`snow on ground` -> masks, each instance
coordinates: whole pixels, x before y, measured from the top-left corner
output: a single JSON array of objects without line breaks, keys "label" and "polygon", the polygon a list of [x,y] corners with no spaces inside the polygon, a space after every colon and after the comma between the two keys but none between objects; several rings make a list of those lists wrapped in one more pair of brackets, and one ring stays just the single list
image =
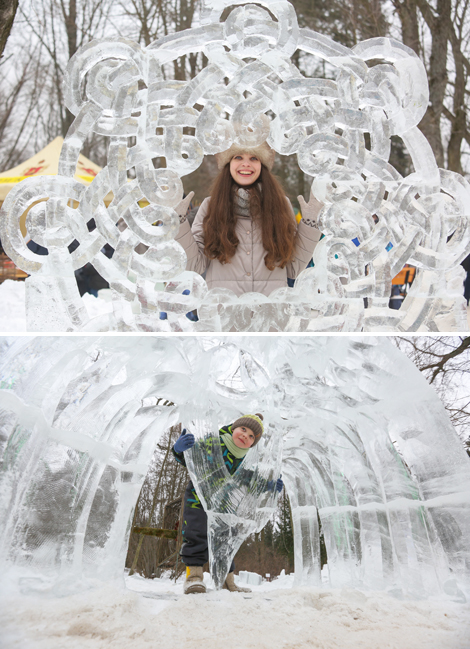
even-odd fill
[{"label": "snow on ground", "polygon": [[[25,291],[25,281],[5,280],[0,286],[0,333],[11,333],[26,332]],[[83,302],[90,318],[112,311],[112,304],[107,300],[100,297],[97,298],[87,292],[83,297]],[[103,289],[102,294],[106,297],[106,289]]]},{"label": "snow on ground", "polygon": [[6,279],[0,286],[0,332],[11,333],[26,332],[25,306],[25,282]]},{"label": "snow on ground", "polygon": [[0,599],[0,648],[5,649],[160,649],[447,649],[470,649],[470,605],[444,600],[401,601],[383,593],[311,588],[292,588],[292,577],[288,576],[253,587],[253,594],[232,593],[212,590],[203,595],[183,595],[183,579],[175,583],[167,579],[146,580],[138,576],[126,579],[127,589],[109,584],[96,590],[58,599],[20,596],[9,590]]}]

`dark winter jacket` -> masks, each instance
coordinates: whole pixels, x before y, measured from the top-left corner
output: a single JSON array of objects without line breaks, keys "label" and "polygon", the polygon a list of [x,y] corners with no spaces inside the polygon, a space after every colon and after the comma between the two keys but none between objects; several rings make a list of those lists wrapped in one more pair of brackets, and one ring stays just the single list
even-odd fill
[{"label": "dark winter jacket", "polygon": [[[225,433],[232,434],[231,425],[220,427],[219,434],[219,440],[225,465],[232,476],[242,463],[245,458],[238,458],[234,457],[227,447],[222,437]],[[202,509],[202,505],[191,482],[191,495],[187,498],[187,504],[192,508]],[[184,454],[176,451],[173,446],[172,453],[177,461],[184,466],[186,465]],[[246,471],[242,482],[248,484],[250,483],[253,476],[253,471]],[[266,488],[267,483],[264,479],[259,481],[257,487],[263,492]],[[206,450],[208,455],[212,455],[212,445],[206,442],[199,441],[195,443],[206,443]]]}]

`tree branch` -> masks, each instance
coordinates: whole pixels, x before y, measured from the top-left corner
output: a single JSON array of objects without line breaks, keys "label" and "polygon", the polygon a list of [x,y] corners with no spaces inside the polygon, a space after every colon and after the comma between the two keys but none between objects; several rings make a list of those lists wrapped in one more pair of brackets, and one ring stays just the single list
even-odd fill
[{"label": "tree branch", "polygon": [[[444,366],[446,362],[464,352],[468,348],[470,347],[470,336],[465,338],[464,338],[459,346],[447,354],[440,356],[441,360],[435,363],[431,363],[427,365],[419,367],[420,371],[424,371],[434,369],[430,383],[433,383],[438,374],[444,371]],[[436,353],[435,355],[439,357]]]}]

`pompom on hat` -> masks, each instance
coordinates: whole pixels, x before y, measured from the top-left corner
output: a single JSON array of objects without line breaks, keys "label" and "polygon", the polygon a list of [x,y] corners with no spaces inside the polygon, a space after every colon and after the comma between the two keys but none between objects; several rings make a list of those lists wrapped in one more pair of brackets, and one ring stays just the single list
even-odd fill
[{"label": "pompom on hat", "polygon": [[244,415],[235,421],[231,426],[232,432],[235,428],[243,426],[252,430],[255,436],[255,440],[253,446],[257,444],[262,435],[264,431],[263,420],[263,416],[259,413],[253,415],[251,414]]},{"label": "pompom on hat", "polygon": [[229,163],[235,155],[240,155],[244,153],[248,153],[257,157],[265,167],[266,166],[270,171],[274,165],[275,151],[265,142],[256,147],[244,147],[238,144],[233,144],[228,150],[215,154],[215,156],[219,170],[223,169],[227,163]]}]

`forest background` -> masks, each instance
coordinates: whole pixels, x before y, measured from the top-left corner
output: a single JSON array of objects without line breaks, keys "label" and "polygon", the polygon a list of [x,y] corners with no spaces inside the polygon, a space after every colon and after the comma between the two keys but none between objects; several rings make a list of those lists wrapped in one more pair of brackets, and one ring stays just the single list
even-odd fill
[{"label": "forest background", "polygon": [[[163,36],[197,25],[202,0],[0,0],[0,69],[0,173],[24,161],[58,136],[65,136],[74,118],[65,106],[62,82],[67,62],[81,46],[93,39],[124,37],[134,40],[145,46]],[[419,126],[431,144],[439,166],[468,176],[470,172],[470,132],[466,107],[469,93],[470,51],[470,29],[469,0],[292,0],[300,26],[313,29],[348,47],[368,38],[385,36],[396,38],[415,51],[425,64],[429,80],[430,100],[426,113]],[[274,172],[282,179],[287,194],[296,207],[296,195],[308,193],[309,180],[298,167],[295,156],[277,156]],[[184,178],[185,192],[196,191],[195,205],[207,196],[216,168],[213,156],[207,156],[200,168]],[[191,79],[208,64],[203,52],[181,57],[165,67],[165,77],[183,80]],[[304,53],[297,52],[293,57],[301,72],[308,76],[333,78],[335,73],[331,66]],[[82,152],[94,162],[102,166],[106,164],[107,141],[105,136],[94,136],[87,140]],[[390,162],[404,175],[413,171],[412,163],[400,138],[394,135]],[[154,159],[155,167],[164,166],[164,160]],[[222,18],[231,10],[228,6]]]}]

